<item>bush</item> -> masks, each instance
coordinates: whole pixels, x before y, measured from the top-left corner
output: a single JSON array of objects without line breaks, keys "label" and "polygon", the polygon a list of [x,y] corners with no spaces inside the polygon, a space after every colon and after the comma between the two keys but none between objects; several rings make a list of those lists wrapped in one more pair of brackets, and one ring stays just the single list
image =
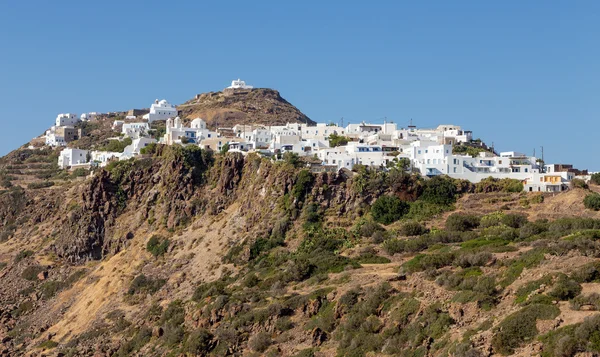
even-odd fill
[{"label": "bush", "polygon": [[580,179],[574,178],[571,182],[572,187],[575,188],[588,189],[588,185],[587,184],[584,180]]},{"label": "bush", "polygon": [[213,336],[210,332],[205,329],[200,328],[191,332],[187,338],[183,346],[183,351],[190,354],[195,355],[207,355],[211,351],[214,346],[212,340]]},{"label": "bush", "polygon": [[596,185],[600,185],[600,172],[599,172],[591,175],[590,182]]},{"label": "bush", "polygon": [[402,225],[400,229],[400,233],[405,236],[419,236],[427,233],[428,229],[419,223],[414,221],[410,221]]},{"label": "bush", "polygon": [[479,183],[475,184],[475,192],[481,193],[498,192],[507,192],[511,193],[522,192],[524,188],[523,184],[520,180],[507,178],[503,179],[498,179],[490,177],[482,180]]},{"label": "bush", "polygon": [[506,214],[500,219],[503,224],[512,228],[520,228],[526,224],[528,223],[527,217],[523,215],[519,214]]},{"label": "bush", "polygon": [[149,252],[154,256],[156,257],[164,255],[167,252],[169,244],[169,240],[159,236],[155,235],[153,235],[148,241],[146,247]]},{"label": "bush", "polygon": [[476,228],[480,225],[480,217],[473,215],[466,214],[462,213],[455,213],[450,215],[446,221],[445,225],[448,230],[453,231],[460,231],[462,232],[472,230]]},{"label": "bush", "polygon": [[24,259],[33,255],[34,254],[33,251],[29,250],[21,250],[15,257],[14,262],[17,263]]},{"label": "bush", "polygon": [[365,222],[361,224],[358,228],[358,233],[363,237],[372,237],[375,232],[379,232],[384,231],[384,228],[379,225],[378,223],[370,221],[365,221]]},{"label": "bush", "polygon": [[116,152],[120,152],[120,153],[124,152],[125,147],[132,144],[132,139],[128,137],[122,140],[110,140],[106,145],[99,149],[102,151]]},{"label": "bush", "polygon": [[538,333],[535,320],[540,319],[545,320],[552,319],[559,315],[560,311],[555,305],[532,304],[510,315],[501,322],[495,330],[495,333],[492,339],[492,346],[496,352],[505,355],[513,354],[515,348],[519,347],[521,344],[534,338]]},{"label": "bush", "polygon": [[581,285],[573,279],[566,277],[568,276],[561,275],[561,276],[556,283],[553,288],[548,294],[549,296],[554,298],[558,300],[568,300],[573,298],[580,294],[582,289]]},{"label": "bush", "polygon": [[424,271],[428,269],[438,269],[452,264],[456,256],[452,253],[437,253],[435,254],[420,254],[416,256],[402,265],[403,270],[409,273],[421,271]]},{"label": "bush", "polygon": [[27,187],[30,189],[38,189],[50,187],[55,185],[53,181],[43,181],[41,182],[34,182],[28,183]]},{"label": "bush", "polygon": [[585,196],[584,200],[584,204],[585,208],[590,209],[595,211],[599,211],[600,209],[600,194],[596,193],[592,193]]},{"label": "bush", "polygon": [[81,167],[74,170],[73,171],[71,175],[74,178],[78,177],[82,177],[86,176],[89,172],[89,170],[87,170],[84,168]]},{"label": "bush", "polygon": [[314,177],[310,171],[306,170],[301,170],[298,174],[296,181],[292,189],[292,195],[296,200],[301,201],[309,192],[314,182]]},{"label": "bush", "polygon": [[157,291],[167,282],[163,279],[154,279],[147,277],[143,274],[140,274],[133,279],[131,283],[127,293],[128,295],[141,294],[153,294]]},{"label": "bush", "polygon": [[345,136],[341,136],[334,133],[329,136],[329,143],[330,147],[345,146],[350,140],[351,139]]},{"label": "bush", "polygon": [[526,239],[531,237],[542,233],[548,231],[548,227],[547,223],[541,222],[531,222],[527,223],[520,229],[519,234],[520,239]]},{"label": "bush", "polygon": [[269,334],[265,332],[260,332],[252,336],[248,341],[248,345],[252,350],[260,353],[264,352],[269,348],[272,343],[272,340]]},{"label": "bush", "polygon": [[43,272],[44,270],[43,266],[37,265],[33,265],[35,266],[30,266],[24,269],[24,270],[21,275],[22,277],[23,278],[30,281],[34,281],[38,279],[37,277],[39,273]]},{"label": "bush", "polygon": [[380,196],[374,203],[371,208],[371,213],[375,221],[385,224],[390,224],[398,220],[404,216],[409,211],[410,207],[408,203],[401,200],[395,196]]},{"label": "bush", "polygon": [[448,205],[454,203],[456,200],[457,189],[453,179],[447,176],[436,176],[425,182],[425,186],[420,199],[426,202],[441,205]]}]

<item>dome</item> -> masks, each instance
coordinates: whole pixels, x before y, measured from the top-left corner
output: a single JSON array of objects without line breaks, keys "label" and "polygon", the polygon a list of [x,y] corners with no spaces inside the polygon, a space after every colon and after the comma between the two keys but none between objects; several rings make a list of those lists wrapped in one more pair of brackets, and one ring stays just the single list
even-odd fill
[{"label": "dome", "polygon": [[193,120],[192,119],[191,126],[193,128],[202,128],[204,126],[204,122],[201,118],[197,118]]}]

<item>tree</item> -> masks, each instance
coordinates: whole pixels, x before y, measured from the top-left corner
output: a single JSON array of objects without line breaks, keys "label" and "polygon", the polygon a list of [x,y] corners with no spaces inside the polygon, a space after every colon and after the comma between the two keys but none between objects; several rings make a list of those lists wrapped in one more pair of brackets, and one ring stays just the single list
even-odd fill
[{"label": "tree", "polygon": [[425,187],[423,193],[420,198],[424,201],[434,204],[447,205],[454,203],[456,199],[455,196],[457,192],[457,189],[453,179],[446,176],[435,176],[426,182],[425,183]]},{"label": "tree", "polygon": [[350,140],[349,138],[345,136],[341,136],[335,133],[334,133],[329,136],[329,143],[330,147],[345,146]]},{"label": "tree", "polygon": [[404,216],[410,210],[410,205],[406,202],[401,200],[395,196],[390,196],[386,195],[378,198],[374,203],[371,208],[371,213],[375,221],[385,224],[390,224],[398,220]]},{"label": "tree", "polygon": [[600,172],[599,172],[591,175],[591,177],[590,182],[596,185],[600,185]]},{"label": "tree", "polygon": [[229,151],[229,143],[225,143],[222,147],[220,151],[220,153],[224,155],[225,154]]}]

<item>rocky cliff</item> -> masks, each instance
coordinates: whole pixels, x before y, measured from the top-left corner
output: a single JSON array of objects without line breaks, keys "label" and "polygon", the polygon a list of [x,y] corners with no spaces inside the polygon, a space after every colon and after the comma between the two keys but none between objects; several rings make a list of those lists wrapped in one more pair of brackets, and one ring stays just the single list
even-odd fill
[{"label": "rocky cliff", "polygon": [[600,325],[597,313],[600,269],[600,215],[583,207],[582,200],[589,191],[579,189],[555,196],[505,191],[500,183],[475,185],[447,178],[427,179],[398,170],[374,171],[359,167],[354,172],[313,173],[293,156],[279,162],[253,155],[217,154],[194,147],[160,146],[137,160],[114,163],[83,178],[58,172],[44,166],[54,152],[23,149],[2,160],[0,203],[0,355],[62,356],[337,356],[399,355],[410,356],[572,355],[581,352],[597,353],[594,337]]}]

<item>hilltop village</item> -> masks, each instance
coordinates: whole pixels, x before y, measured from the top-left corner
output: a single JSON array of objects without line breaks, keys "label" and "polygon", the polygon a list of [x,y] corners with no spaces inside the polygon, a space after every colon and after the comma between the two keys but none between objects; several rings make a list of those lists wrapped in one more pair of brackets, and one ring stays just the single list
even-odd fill
[{"label": "hilltop village", "polygon": [[[288,153],[307,158],[307,164],[315,171],[334,171],[344,169],[352,170],[357,164],[385,170],[393,166],[416,172],[428,177],[443,175],[476,183],[490,177],[501,179],[507,178],[520,180],[526,192],[559,192],[568,189],[574,177],[589,179],[588,173],[563,164],[547,164],[540,158],[513,151],[498,153],[479,139],[475,140],[472,132],[457,125],[443,124],[434,128],[400,127],[393,122],[375,123],[353,123],[343,127],[332,123],[317,123],[313,125],[301,123],[292,123],[276,126],[238,124],[231,127],[209,127],[203,118],[195,118],[187,124],[179,116],[178,108],[164,99],[155,101],[148,110],[130,110],[124,118],[118,116],[111,125],[117,136],[111,139],[125,144],[121,151],[86,150],[73,147],[63,148],[58,159],[58,166],[63,169],[87,168],[104,165],[114,160],[128,160],[144,154],[145,148],[151,145],[196,145],[204,149],[222,152],[256,153],[278,160]],[[84,135],[80,123],[92,122],[107,115],[92,112],[79,115],[70,113],[58,115],[54,124],[43,137],[46,146],[66,146]],[[239,91],[248,92],[254,88],[238,78],[222,91],[233,96]],[[155,122],[164,122],[164,128],[157,136],[152,127]]]}]

